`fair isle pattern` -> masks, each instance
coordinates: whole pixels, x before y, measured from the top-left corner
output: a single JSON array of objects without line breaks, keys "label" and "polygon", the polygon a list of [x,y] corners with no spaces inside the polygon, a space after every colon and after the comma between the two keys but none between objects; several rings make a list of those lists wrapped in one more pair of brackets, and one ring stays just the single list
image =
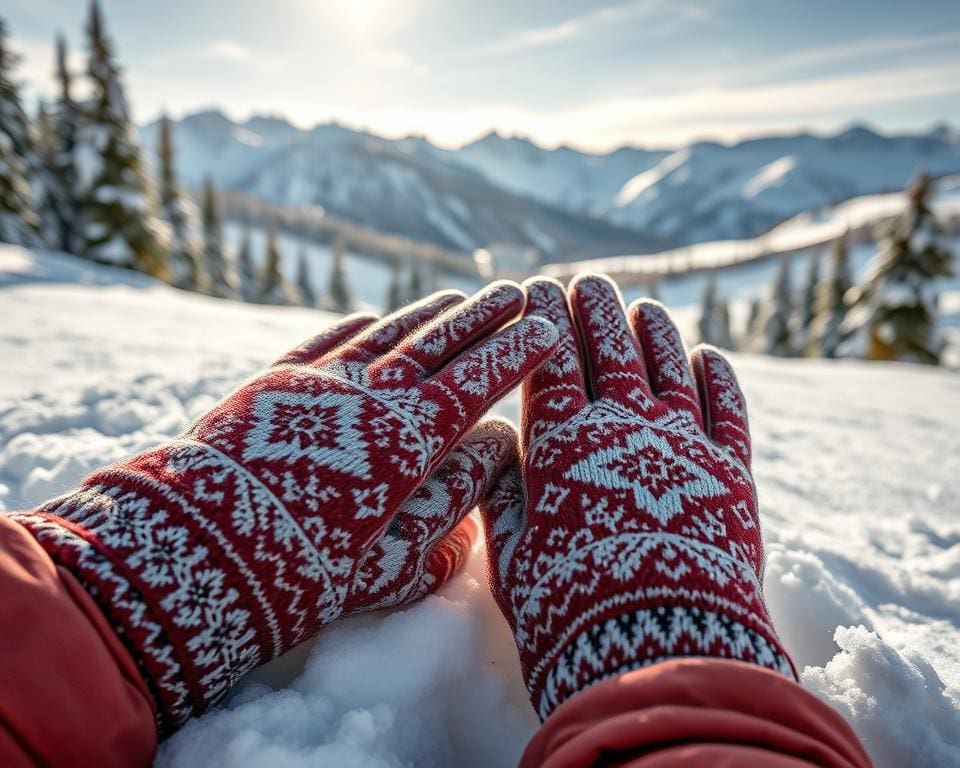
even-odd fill
[{"label": "fair isle pattern", "polygon": [[535,703],[538,714],[543,720],[562,702],[585,687],[601,680],[669,658],[705,656],[749,661],[788,676],[793,674],[788,658],[764,636],[723,614],[701,609],[662,605],[656,608],[633,611],[591,626],[568,644],[560,655],[554,667],[546,673],[540,700]]},{"label": "fair isle pattern", "polygon": [[541,368],[524,387],[522,474],[517,467],[505,473],[484,505],[493,592],[515,635],[528,690],[541,717],[586,685],[618,670],[673,656],[702,655],[743,659],[793,676],[793,670],[771,624],[762,596],[763,551],[754,486],[749,467],[749,436],[743,399],[733,373],[719,354],[703,350],[697,370],[709,412],[701,413],[701,398],[678,333],[661,305],[648,301],[631,309],[629,322],[615,288],[602,278],[586,277],[570,287],[572,318],[561,285],[538,279],[529,286],[528,314],[551,319],[561,332],[557,359]]},{"label": "fair isle pattern", "polygon": [[[57,561],[75,573],[128,644],[156,698],[162,734],[217,702],[244,673],[307,639],[342,614],[396,605],[435,589],[462,560],[470,542],[469,528],[457,526],[516,450],[513,430],[495,421],[467,431],[505,389],[514,386],[552,350],[556,334],[547,323],[523,321],[490,338],[485,337],[519,308],[519,290],[498,284],[484,296],[446,314],[394,349],[385,344],[384,321],[361,332],[356,341],[332,353],[315,340],[294,350],[197,420],[180,439],[89,475],[80,489],[17,518]],[[479,373],[468,391],[451,386],[461,366]],[[418,360],[411,356],[420,336],[430,340]],[[370,323],[347,319],[360,328]]]}]

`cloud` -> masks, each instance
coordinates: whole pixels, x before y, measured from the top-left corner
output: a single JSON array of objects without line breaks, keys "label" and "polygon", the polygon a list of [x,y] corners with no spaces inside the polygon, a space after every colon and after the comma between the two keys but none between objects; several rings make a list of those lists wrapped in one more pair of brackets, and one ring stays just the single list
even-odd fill
[{"label": "cloud", "polygon": [[367,64],[376,69],[386,70],[423,76],[429,75],[431,71],[429,67],[412,59],[408,54],[399,50],[387,49],[369,50],[364,53],[364,57]]},{"label": "cloud", "polygon": [[222,39],[213,41],[206,47],[206,53],[215,58],[227,61],[238,62],[251,61],[254,57],[253,52],[248,48],[240,43],[230,40]]},{"label": "cloud", "polygon": [[509,34],[483,47],[480,52],[485,55],[505,55],[573,40],[601,32],[604,28],[632,18],[645,17],[653,22],[644,28],[645,35],[665,34],[685,22],[700,21],[712,18],[712,14],[704,7],[687,0],[634,0],[624,3],[604,6],[584,14],[576,16],[553,25],[532,28]]},{"label": "cloud", "polygon": [[876,71],[844,77],[813,78],[795,82],[746,86],[699,87],[670,93],[593,101],[560,110],[535,111],[510,103],[483,103],[466,110],[395,109],[342,111],[337,115],[346,122],[365,125],[392,137],[422,132],[440,144],[453,147],[492,129],[536,137],[538,142],[551,146],[569,142],[586,149],[605,150],[627,143],[677,146],[691,140],[708,137],[723,140],[734,140],[768,131],[796,130],[798,125],[821,130],[834,130],[869,113],[870,109],[922,98],[960,95],[960,72],[946,66]]}]

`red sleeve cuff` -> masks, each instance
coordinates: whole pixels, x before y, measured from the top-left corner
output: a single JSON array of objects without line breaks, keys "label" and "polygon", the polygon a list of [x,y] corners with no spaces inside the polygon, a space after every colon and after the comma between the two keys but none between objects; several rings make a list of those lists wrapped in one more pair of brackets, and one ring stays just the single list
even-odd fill
[{"label": "red sleeve cuff", "polygon": [[520,768],[581,768],[598,764],[647,768],[750,765],[758,768],[815,765],[842,768],[867,768],[872,765],[858,738],[839,714],[791,680],[775,672],[744,662],[716,659],[677,659],[636,670],[593,685],[561,705],[546,721],[525,750]]},{"label": "red sleeve cuff", "polygon": [[154,756],[157,740],[152,699],[132,659],[90,597],[70,573],[56,566],[42,548],[21,526],[0,514],[0,628],[0,733],[0,765],[76,765],[125,766],[148,765]]}]

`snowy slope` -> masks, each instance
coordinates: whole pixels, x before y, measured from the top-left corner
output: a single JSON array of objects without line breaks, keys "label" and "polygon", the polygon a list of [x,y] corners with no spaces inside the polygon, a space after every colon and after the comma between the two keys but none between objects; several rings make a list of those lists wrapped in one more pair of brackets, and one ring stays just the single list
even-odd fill
[{"label": "snowy slope", "polygon": [[[301,131],[276,118],[255,118],[237,125],[217,111],[192,114],[175,124],[176,164],[183,181],[197,188],[208,173],[220,186],[288,206],[320,206],[337,217],[386,233],[392,233],[462,251],[500,242],[527,244],[556,257],[585,252],[611,253],[622,247],[648,248],[653,242],[630,230],[511,193],[465,165],[456,162],[422,139],[389,140],[334,124],[320,125],[309,131]],[[149,147],[155,144],[156,123],[142,128],[142,138]]]},{"label": "snowy slope", "polygon": [[[960,490],[960,376],[903,365],[787,361],[734,356],[750,403],[755,442],[755,468],[768,548],[767,599],[786,643],[803,669],[803,683],[850,718],[881,768],[910,765],[960,766]],[[73,258],[0,247],[0,504],[12,510],[72,487],[87,470],[164,440],[258,368],[331,320],[330,315],[302,309],[255,307],[178,292],[132,274],[86,264]],[[161,747],[159,766],[511,766],[537,723],[525,698],[510,634],[486,591],[481,552],[477,552],[464,573],[438,595],[406,610],[341,623],[245,680],[225,707],[198,719]],[[518,403],[514,394],[498,411],[516,419]]]},{"label": "snowy slope", "polygon": [[750,140],[729,146],[706,142],[694,144],[669,155],[654,167],[632,178],[599,213],[612,221],[690,243],[723,238],[753,237],[797,212],[859,195],[901,189],[920,166],[935,175],[960,171],[960,135],[944,127],[922,136],[883,137],[861,126],[828,138],[806,134]]}]

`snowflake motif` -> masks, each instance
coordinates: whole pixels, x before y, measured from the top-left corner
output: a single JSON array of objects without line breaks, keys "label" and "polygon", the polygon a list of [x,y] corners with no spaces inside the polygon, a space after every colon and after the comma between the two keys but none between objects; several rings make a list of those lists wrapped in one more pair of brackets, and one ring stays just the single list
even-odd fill
[{"label": "snowflake motif", "polygon": [[305,457],[319,466],[368,480],[370,471],[367,447],[355,425],[364,417],[364,398],[360,395],[327,391],[315,396],[299,392],[277,390],[260,392],[256,395],[253,410],[254,423],[245,435],[243,457],[246,462],[255,459],[284,459],[291,464]]},{"label": "snowflake motif", "polygon": [[560,487],[552,483],[547,483],[544,488],[544,492],[537,505],[536,511],[541,514],[555,515],[559,510],[564,500],[566,499],[570,492],[569,488]]},{"label": "snowflake motif", "polygon": [[571,467],[563,476],[568,479],[589,484],[603,489],[632,491],[637,508],[645,511],[663,524],[683,512],[683,500],[722,496],[728,493],[728,489],[702,468],[682,455],[676,453],[664,437],[648,428],[628,435],[621,445],[594,451]]}]

